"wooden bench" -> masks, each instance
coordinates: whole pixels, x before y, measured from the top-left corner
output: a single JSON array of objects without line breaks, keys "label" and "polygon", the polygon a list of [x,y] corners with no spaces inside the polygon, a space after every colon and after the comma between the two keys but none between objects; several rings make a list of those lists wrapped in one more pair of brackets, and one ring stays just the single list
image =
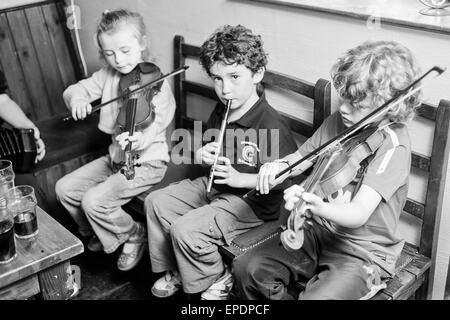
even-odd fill
[{"label": "wooden bench", "polygon": [[107,152],[107,147],[111,141],[109,135],[104,134],[98,130],[98,115],[94,115],[83,121],[73,121],[63,122],[62,117],[68,110],[63,101],[62,94],[66,87],[84,77],[81,61],[76,49],[72,31],[68,27],[64,0],[39,1],[38,3],[15,7],[0,10],[0,69],[5,75],[8,86],[8,94],[23,110],[39,129],[46,146],[46,157],[32,170],[39,185],[47,196],[49,214],[68,227],[72,222],[56,199],[54,187],[58,179],[88,162]]},{"label": "wooden bench", "polygon": [[[449,145],[450,101],[441,100],[437,108],[423,103],[418,110],[418,116],[435,122],[435,127],[431,157],[412,152],[412,167],[428,173],[428,182],[425,203],[420,203],[408,198],[403,210],[402,215],[412,215],[421,220],[421,230],[419,247],[407,242],[397,262],[395,277],[387,281],[387,287],[372,298],[374,300],[402,300],[411,298],[416,293],[416,299],[429,299],[431,294],[428,289],[430,270],[437,244],[440,215],[444,195],[443,190],[447,168]],[[219,248],[229,263],[254,247],[273,237],[279,237],[284,228],[287,215],[283,214],[278,221],[269,222],[234,239],[230,246]],[[300,290],[304,288],[305,283],[296,283],[296,287]]]},{"label": "wooden bench", "polygon": [[[432,261],[437,244],[437,231],[439,227],[449,150],[449,136],[450,102],[442,99],[437,107],[426,104],[420,106],[417,113],[419,117],[433,121],[435,127],[431,157],[412,152],[412,167],[428,174],[428,184],[424,203],[420,203],[411,199],[407,200],[402,214],[411,215],[421,220],[420,242],[418,246],[407,243],[397,263],[396,274],[394,278],[388,281],[388,287],[371,299],[409,299],[417,292],[416,299],[427,299],[431,294],[428,289],[428,283]],[[293,77],[280,74],[272,71],[267,71],[263,83],[268,88],[279,87],[306,97],[313,100],[314,115],[312,125],[284,114],[293,132],[308,138],[330,113],[330,83],[326,80],[320,79],[314,84]],[[220,247],[219,250],[227,263],[231,263],[233,259],[237,259],[246,252],[271,237],[278,237],[283,228],[288,212],[283,209],[283,213],[278,221],[268,222],[238,237],[228,246]],[[188,116],[188,95],[195,95],[215,100],[216,96],[212,88],[197,82],[186,80],[185,74],[175,77],[175,95],[177,103],[176,123],[178,128],[193,128],[194,119]],[[193,178],[199,176],[203,171],[194,165],[183,165],[179,166],[171,163],[163,181],[152,189],[136,198],[127,206],[128,209],[143,214],[143,201],[150,191],[166,186],[170,183],[180,180],[186,177]],[[175,68],[185,65],[188,57],[196,63],[200,47],[185,44],[182,36],[175,36],[174,43],[174,62]],[[299,283],[294,285],[299,290],[303,289],[304,284]],[[303,176],[295,179],[302,180]]]}]

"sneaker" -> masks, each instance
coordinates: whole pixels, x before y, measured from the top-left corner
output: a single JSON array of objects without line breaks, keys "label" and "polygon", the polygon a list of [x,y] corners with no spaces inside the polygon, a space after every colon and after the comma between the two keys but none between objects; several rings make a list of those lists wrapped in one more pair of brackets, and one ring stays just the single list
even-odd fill
[{"label": "sneaker", "polygon": [[228,298],[234,282],[232,275],[228,268],[225,268],[224,274],[213,284],[201,294],[201,300],[228,300]]},{"label": "sneaker", "polygon": [[87,248],[92,252],[98,252],[103,251],[103,246],[102,244],[96,235],[92,235],[88,240],[87,244]]},{"label": "sneaker", "polygon": [[122,251],[118,259],[117,264],[118,269],[122,271],[126,271],[130,270],[136,266],[140,261],[147,246],[146,230],[143,224],[139,222],[136,222],[137,227],[134,233],[127,241],[123,246]]},{"label": "sneaker", "polygon": [[174,295],[181,287],[181,278],[179,272],[168,271],[165,275],[156,281],[153,285],[151,289],[152,294],[157,297],[162,298],[168,297]]}]

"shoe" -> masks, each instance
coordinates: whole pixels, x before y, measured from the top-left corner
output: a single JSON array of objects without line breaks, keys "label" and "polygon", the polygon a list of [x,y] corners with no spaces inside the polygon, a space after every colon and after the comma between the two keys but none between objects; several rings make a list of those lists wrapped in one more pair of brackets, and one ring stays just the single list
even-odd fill
[{"label": "shoe", "polygon": [[102,244],[96,235],[92,235],[89,239],[87,243],[87,248],[92,252],[98,252],[103,251],[103,246]]},{"label": "shoe", "polygon": [[174,295],[181,287],[181,278],[178,272],[167,271],[166,274],[155,282],[151,289],[152,294],[157,297],[162,298],[168,297]]},{"label": "shoe", "polygon": [[228,268],[226,268],[223,275],[213,284],[201,294],[201,300],[228,300],[228,298],[234,282],[232,275]]},{"label": "shoe", "polygon": [[147,246],[146,230],[143,224],[139,222],[136,222],[136,230],[132,236],[127,240],[123,246],[122,252],[119,257],[117,262],[117,266],[119,270],[124,271],[130,270],[136,266],[140,261]]}]

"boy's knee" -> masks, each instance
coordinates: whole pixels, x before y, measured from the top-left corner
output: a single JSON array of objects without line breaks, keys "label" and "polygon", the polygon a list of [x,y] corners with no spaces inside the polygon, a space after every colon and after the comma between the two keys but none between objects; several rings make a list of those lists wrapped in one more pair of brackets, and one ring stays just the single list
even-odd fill
[{"label": "boy's knee", "polygon": [[192,225],[187,223],[183,221],[182,217],[174,221],[170,227],[170,234],[172,239],[178,243],[185,243],[189,241],[188,239],[188,235],[191,236],[193,231],[194,233],[196,229],[192,227]]},{"label": "boy's knee", "polygon": [[84,195],[81,201],[81,206],[83,210],[87,215],[91,212],[95,212],[99,204],[98,197],[95,192],[90,191],[89,189]]},{"label": "boy's knee", "polygon": [[63,179],[65,178],[63,177],[56,182],[55,187],[55,193],[57,198],[60,199],[64,198],[67,194],[70,187],[70,183],[67,182],[67,179]]}]

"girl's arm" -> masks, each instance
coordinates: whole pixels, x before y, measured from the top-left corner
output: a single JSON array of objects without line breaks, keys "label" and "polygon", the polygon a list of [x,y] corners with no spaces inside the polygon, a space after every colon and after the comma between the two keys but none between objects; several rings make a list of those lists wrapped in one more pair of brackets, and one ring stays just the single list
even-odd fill
[{"label": "girl's arm", "polygon": [[363,184],[354,197],[351,202],[343,204],[331,203],[325,202],[315,194],[304,192],[303,188],[297,185],[291,187],[285,190],[284,198],[286,201],[285,208],[288,210],[292,210],[301,196],[306,203],[305,209],[309,209],[313,214],[326,219],[344,227],[351,228],[357,228],[365,224],[380,202],[382,198],[380,194],[369,186]]}]

